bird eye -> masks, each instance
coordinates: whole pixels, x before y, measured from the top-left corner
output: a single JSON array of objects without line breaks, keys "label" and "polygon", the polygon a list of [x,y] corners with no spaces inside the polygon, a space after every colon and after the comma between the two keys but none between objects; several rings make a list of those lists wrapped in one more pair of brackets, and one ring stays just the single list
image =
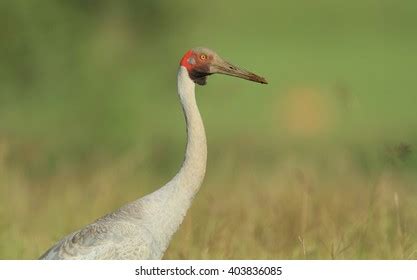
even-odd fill
[{"label": "bird eye", "polygon": [[208,57],[204,54],[201,54],[200,57],[201,60],[206,60],[207,58]]}]

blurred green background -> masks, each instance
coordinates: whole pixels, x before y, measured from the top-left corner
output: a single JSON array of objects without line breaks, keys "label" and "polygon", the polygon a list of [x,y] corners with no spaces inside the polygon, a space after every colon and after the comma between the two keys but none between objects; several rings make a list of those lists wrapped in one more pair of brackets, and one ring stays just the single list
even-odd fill
[{"label": "blurred green background", "polygon": [[[185,135],[184,121],[176,93],[176,73],[180,58],[190,48],[200,46],[212,48],[229,61],[266,77],[270,85],[264,86],[222,76],[210,76],[207,87],[197,87],[197,97],[206,127],[209,149],[207,184],[219,185],[222,192],[228,185],[229,193],[223,195],[226,205],[228,195],[245,192],[245,188],[234,188],[249,169],[254,178],[255,192],[262,193],[263,178],[273,187],[275,180],[271,176],[287,166],[292,166],[286,178],[307,178],[311,168],[318,193],[322,181],[337,168],[344,170],[330,185],[351,187],[360,198],[361,192],[374,190],[376,183],[389,174],[392,195],[416,198],[417,94],[416,72],[417,58],[417,1],[372,0],[338,1],[333,0],[229,1],[74,0],[70,1],[13,0],[0,2],[0,202],[0,258],[34,258],[60,237],[120,205],[165,183],[177,170],[183,158]],[[202,250],[201,243],[213,248],[205,238],[197,239],[190,250],[183,252],[173,244],[168,258],[318,258],[341,257],[318,247],[309,254],[299,248],[300,232],[310,233],[301,226],[277,247],[289,250],[267,251],[276,248],[266,241],[263,251],[250,250],[228,254]],[[409,213],[408,224],[402,219],[399,205],[392,199],[392,225],[408,245],[393,244],[382,253],[369,244],[345,256],[349,258],[415,258],[417,218],[413,200],[401,211]],[[115,173],[108,200],[96,202],[97,191],[88,178],[94,174],[104,174],[110,170]],[[69,218],[83,201],[87,210],[95,200],[97,207],[76,220]],[[216,198],[218,193],[214,187],[199,195],[201,200]],[[189,235],[198,237],[199,222],[194,222]],[[245,208],[258,207],[249,198]],[[88,196],[82,195],[86,185],[92,188]],[[358,190],[353,185],[355,176],[359,176]],[[340,161],[347,162],[350,167],[345,169]],[[201,228],[207,216],[201,215]],[[178,238],[189,236],[181,231]],[[316,207],[324,202],[317,198]],[[268,236],[277,236],[273,230]]]}]

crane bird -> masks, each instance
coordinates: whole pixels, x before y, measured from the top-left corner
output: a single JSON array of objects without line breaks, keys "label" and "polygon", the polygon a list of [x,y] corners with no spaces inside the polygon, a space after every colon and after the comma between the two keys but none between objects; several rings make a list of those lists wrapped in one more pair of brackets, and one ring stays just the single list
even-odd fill
[{"label": "crane bird", "polygon": [[185,53],[181,60],[177,76],[177,87],[180,100],[185,117],[187,137],[187,141],[184,161],[179,171],[167,184],[155,191],[126,205],[111,213],[106,215],[85,227],[66,236],[42,255],[39,259],[161,259],[170,242],[172,236],[180,226],[193,199],[199,189],[205,175],[207,155],[206,137],[203,123],[197,105],[195,97],[195,84],[205,85],[208,76],[217,73],[233,76],[260,83],[266,84],[267,80],[255,74],[228,63],[213,51],[206,48],[194,48]]}]

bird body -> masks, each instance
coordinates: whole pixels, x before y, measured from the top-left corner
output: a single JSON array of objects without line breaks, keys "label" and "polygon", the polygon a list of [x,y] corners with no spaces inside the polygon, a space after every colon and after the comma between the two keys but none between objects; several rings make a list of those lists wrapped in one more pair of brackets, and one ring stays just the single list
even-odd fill
[{"label": "bird body", "polygon": [[[252,73],[237,68],[225,62],[212,51],[204,48],[199,48],[187,52],[181,61],[177,78],[178,93],[186,121],[187,141],[184,161],[178,173],[165,185],[159,189],[139,199],[127,204],[81,229],[66,236],[39,258],[44,259],[161,259],[169,244],[171,238],[179,227],[203,181],[206,169],[207,153],[206,137],[203,122],[196,103],[195,94],[195,84],[205,84],[207,76],[214,73],[234,74],[240,77],[262,83],[267,83],[264,79]],[[215,69],[219,67],[234,67],[232,73],[225,73]],[[210,60],[210,64],[203,63]]]}]

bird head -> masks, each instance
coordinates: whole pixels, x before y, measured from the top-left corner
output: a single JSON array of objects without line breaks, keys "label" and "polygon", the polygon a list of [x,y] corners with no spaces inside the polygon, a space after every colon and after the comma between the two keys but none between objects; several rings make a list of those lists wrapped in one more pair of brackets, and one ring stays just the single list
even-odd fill
[{"label": "bird head", "polygon": [[207,81],[208,76],[216,73],[228,75],[241,78],[259,83],[267,84],[267,82],[264,78],[246,70],[240,68],[226,61],[213,51],[207,48],[200,47],[189,50],[183,57],[180,62],[180,66],[184,66],[187,70],[190,78],[197,84],[201,85],[205,85]]}]

